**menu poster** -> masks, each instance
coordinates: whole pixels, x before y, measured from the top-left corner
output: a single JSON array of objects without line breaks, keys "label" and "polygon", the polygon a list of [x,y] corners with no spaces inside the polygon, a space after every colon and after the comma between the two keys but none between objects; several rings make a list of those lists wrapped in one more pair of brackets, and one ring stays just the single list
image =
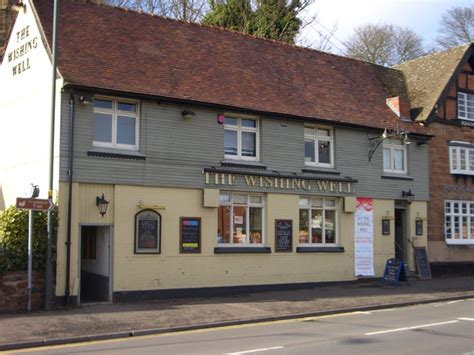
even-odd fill
[{"label": "menu poster", "polygon": [[357,197],[356,201],[355,224],[355,276],[375,276],[374,270],[373,235],[373,198]]},{"label": "menu poster", "polygon": [[201,253],[201,218],[195,217],[181,217],[180,220],[180,253]]}]

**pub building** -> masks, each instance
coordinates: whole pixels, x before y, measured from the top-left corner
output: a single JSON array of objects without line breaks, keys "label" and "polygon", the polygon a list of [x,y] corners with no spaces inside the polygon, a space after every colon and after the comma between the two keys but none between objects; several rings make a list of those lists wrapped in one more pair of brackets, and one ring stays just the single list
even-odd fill
[{"label": "pub building", "polygon": [[[58,300],[70,303],[158,297],[230,290],[281,287],[356,280],[362,277],[381,277],[388,258],[396,257],[405,262],[409,271],[415,271],[414,247],[427,246],[427,203],[429,198],[428,145],[431,135],[410,118],[410,105],[402,72],[331,54],[207,26],[168,19],[80,0],[63,0],[59,24],[54,190],[59,216],[55,294]],[[16,117],[2,122],[8,135],[0,144],[9,154],[0,158],[3,207],[10,206],[31,182],[40,185],[42,197],[46,194],[48,163],[50,82],[53,1],[27,1],[19,12],[8,37],[0,70],[0,117]],[[23,144],[13,142],[22,136]]]}]

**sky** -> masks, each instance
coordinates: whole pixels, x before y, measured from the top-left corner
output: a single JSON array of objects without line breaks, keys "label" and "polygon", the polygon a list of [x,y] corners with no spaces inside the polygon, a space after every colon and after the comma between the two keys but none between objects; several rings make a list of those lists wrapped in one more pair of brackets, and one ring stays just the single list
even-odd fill
[{"label": "sky", "polygon": [[332,47],[330,51],[339,54],[345,49],[342,43],[347,40],[357,26],[369,23],[375,24],[386,23],[408,28],[412,30],[423,38],[425,47],[432,48],[435,44],[434,40],[437,35],[438,26],[442,16],[448,9],[458,6],[469,6],[474,4],[474,0],[314,0],[313,4],[307,9],[307,16],[317,15],[317,21],[304,29],[301,38],[301,45],[311,46],[317,36],[317,31],[325,32],[336,24],[337,29],[332,39]]}]

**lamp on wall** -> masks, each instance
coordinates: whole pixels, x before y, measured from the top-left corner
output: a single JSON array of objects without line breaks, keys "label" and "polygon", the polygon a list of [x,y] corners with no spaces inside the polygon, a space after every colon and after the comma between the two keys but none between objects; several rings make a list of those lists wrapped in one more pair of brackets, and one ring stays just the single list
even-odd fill
[{"label": "lamp on wall", "polygon": [[97,196],[96,199],[96,206],[98,207],[99,213],[100,213],[102,217],[106,214],[109,202],[109,201],[106,200],[104,195],[103,193],[101,197]]},{"label": "lamp on wall", "polygon": [[408,136],[408,132],[402,129],[397,125],[396,129],[385,128],[382,135],[378,135],[374,136],[369,135],[368,139],[369,143],[369,150],[368,154],[369,158],[369,163],[371,160],[373,155],[380,145],[385,139],[392,138],[402,138],[404,144],[408,146],[411,142]]},{"label": "lamp on wall", "polygon": [[185,108],[183,110],[182,108],[181,114],[184,119],[190,119],[194,117],[195,117],[196,114],[192,111],[189,110]]},{"label": "lamp on wall", "polygon": [[410,205],[413,202],[414,198],[415,195],[411,192],[411,189],[407,190],[409,191],[402,191],[402,197],[406,199],[406,200]]},{"label": "lamp on wall", "polygon": [[93,103],[93,98],[88,96],[79,96],[79,103],[82,105],[87,106]]},{"label": "lamp on wall", "polygon": [[25,12],[26,10],[26,6],[23,2],[22,0],[15,2],[11,7],[11,8],[14,12],[18,12],[22,11]]}]

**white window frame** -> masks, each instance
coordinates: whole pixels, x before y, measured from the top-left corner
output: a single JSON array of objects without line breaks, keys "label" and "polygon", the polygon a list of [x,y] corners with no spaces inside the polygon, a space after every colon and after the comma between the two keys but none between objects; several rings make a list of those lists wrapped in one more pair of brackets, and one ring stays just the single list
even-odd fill
[{"label": "white window frame", "polygon": [[[225,117],[232,118],[237,120],[237,126],[232,125],[224,124],[224,130],[231,130],[237,132],[237,155],[231,155],[225,154],[225,145],[224,148],[224,158],[234,160],[255,161],[259,161],[259,148],[260,144],[259,129],[259,125],[260,123],[258,118],[253,116],[235,115],[229,114],[225,114]],[[242,132],[252,132],[256,134],[256,157],[242,156]],[[244,127],[240,124],[242,119],[255,121],[257,127]]]},{"label": "white window frame", "polygon": [[[474,226],[471,230],[471,224],[474,220],[474,201],[456,200],[445,200],[445,240],[447,245],[474,245]],[[466,232],[462,227],[462,222],[465,217],[467,224]],[[453,232],[458,231],[459,239],[453,239]],[[466,204],[466,211],[463,212],[462,204]],[[458,212],[456,213],[454,209],[456,203],[458,207]],[[456,217],[458,221],[457,229],[455,222]],[[464,233],[467,233],[467,238],[464,239]]]},{"label": "white window frame", "polygon": [[[471,170],[471,164],[470,160],[472,159],[474,162],[474,147],[470,147],[464,146],[458,145],[460,146],[449,146],[449,152],[450,170],[451,174],[474,175],[474,163]],[[461,166],[461,156],[464,152],[465,162],[465,170]]]},{"label": "white window frame", "polygon": [[[390,150],[390,168],[385,168],[385,154],[383,151],[383,168],[384,172],[388,173],[399,174],[407,174],[407,167],[408,163],[407,156],[407,147],[405,143],[400,138],[401,145],[396,144],[392,144],[388,141],[383,141],[383,150],[388,149]],[[395,158],[394,151],[396,150],[403,150],[403,154],[404,164],[403,169],[399,170],[400,169],[395,169]]]},{"label": "white window frame", "polygon": [[[112,101],[112,109],[109,109],[94,107],[93,110],[94,113],[99,113],[112,115],[112,142],[93,141],[92,144],[96,147],[100,147],[122,149],[138,151],[139,143],[139,128],[140,108],[139,101],[130,99],[125,99],[114,97],[101,96],[97,96],[93,99]],[[117,121],[119,115],[122,116],[135,117],[135,145],[121,144],[117,144]],[[118,102],[128,103],[136,105],[136,112],[124,111],[118,110]]]},{"label": "white window frame", "polygon": [[[330,168],[334,168],[334,149],[333,128],[329,127],[322,126],[304,125],[304,141],[309,140],[313,140],[315,149],[314,153],[315,157],[315,162],[306,162],[306,156],[304,156],[306,166],[310,166]],[[319,144],[319,140],[324,141],[330,141],[330,163],[319,163],[319,150],[318,148]],[[329,136],[324,136],[318,134],[319,129],[324,130],[329,130]],[[308,129],[312,129],[314,132],[314,134],[309,134],[305,131]]]},{"label": "white window frame", "polygon": [[[298,234],[298,247],[311,247],[318,246],[325,247],[325,246],[329,247],[338,246],[339,244],[339,202],[337,198],[330,197],[314,196],[300,196],[299,203],[299,210],[309,210],[308,220],[309,242],[307,243],[300,243]],[[322,235],[324,239],[322,243],[312,243],[312,228],[311,224],[312,214],[312,210],[322,210],[323,221],[322,226]],[[327,210],[335,211],[334,215],[335,241],[334,243],[326,243],[325,239],[326,235],[325,211]],[[322,199],[322,207],[318,207],[312,206],[311,199]],[[334,201],[334,206],[326,206],[326,201],[330,201]],[[308,199],[309,204],[302,204],[303,199]],[[300,225],[299,216],[298,218],[298,230]]]},{"label": "white window frame", "polygon": [[457,94],[457,111],[458,119],[468,120],[470,121],[474,121],[474,94],[458,91]]},{"label": "white window frame", "polygon": [[[265,202],[263,194],[255,193],[235,192],[231,192],[221,191],[220,195],[230,195],[230,202],[220,202],[218,206],[229,206],[231,207],[229,231],[230,235],[230,243],[217,243],[218,246],[253,247],[260,247],[265,245]],[[234,217],[234,206],[246,206],[246,221],[245,221],[247,229],[246,234],[247,234],[245,243],[233,243]],[[250,207],[257,207],[262,209],[262,230],[261,243],[250,243],[250,215],[249,211]],[[246,195],[246,204],[234,203],[233,195]],[[261,198],[261,203],[251,203],[250,196],[257,196]]]}]

